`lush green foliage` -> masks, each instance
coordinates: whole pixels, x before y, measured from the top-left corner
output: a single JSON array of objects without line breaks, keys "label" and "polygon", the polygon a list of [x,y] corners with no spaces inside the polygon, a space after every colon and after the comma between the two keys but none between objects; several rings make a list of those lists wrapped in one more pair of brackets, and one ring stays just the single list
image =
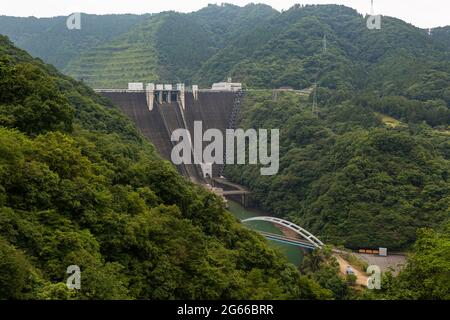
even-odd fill
[{"label": "lush green foliage", "polygon": [[[257,166],[226,166],[227,177],[252,189],[260,206],[270,212],[289,219],[307,228],[326,242],[345,245],[352,248],[385,246],[392,250],[412,247],[414,253],[408,258],[406,267],[396,278],[390,273],[383,275],[382,290],[369,290],[359,294],[350,289],[352,279],[345,280],[337,276],[337,266],[328,252],[317,251],[305,258],[300,270],[332,292],[335,299],[449,299],[450,285],[450,245],[448,220],[450,216],[450,146],[449,131],[442,128],[433,128],[424,121],[436,125],[432,109],[422,113],[426,120],[407,109],[410,104],[420,107],[420,101],[399,97],[391,97],[388,104],[376,103],[364,94],[353,99],[341,97],[326,90],[319,90],[323,97],[317,114],[311,113],[311,101],[307,98],[294,93],[278,93],[277,101],[273,101],[273,92],[248,93],[240,115],[240,126],[244,128],[280,128],[280,173],[271,177],[262,177]],[[385,117],[379,111],[388,113],[410,124],[399,121],[395,127],[383,121]],[[417,230],[422,227],[430,227],[436,229],[420,229],[416,237]],[[402,110],[398,115],[392,110]]]},{"label": "lush green foliage", "polygon": [[151,15],[111,15],[99,16],[83,14],[81,30],[68,30],[65,25],[67,17],[60,17],[44,19],[28,18],[0,17],[0,33],[7,35],[20,47],[56,66],[66,73],[95,87],[122,87],[133,81],[183,81],[189,83],[198,69],[208,60],[228,44],[231,39],[238,37],[242,29],[250,29],[276,15],[277,11],[265,5],[249,5],[243,8],[227,4],[222,6],[211,5],[197,12],[186,14],[167,12]]},{"label": "lush green foliage", "polygon": [[[250,4],[244,7],[225,4],[220,6],[211,5],[193,13],[183,14],[172,12],[139,16],[130,15],[104,16],[82,15],[82,30],[66,30],[64,17],[45,19],[0,17],[0,32],[10,36],[18,45],[49,62],[54,64],[67,73],[95,87],[124,87],[129,81],[179,81],[204,85],[223,80],[230,76],[250,87],[271,88],[290,86],[297,88],[311,87],[317,77],[321,86],[346,92],[367,89],[377,97],[403,95],[407,92],[407,97],[424,101],[435,100],[435,104],[450,103],[450,89],[449,85],[450,69],[448,64],[450,44],[448,37],[448,28],[437,28],[429,35],[427,30],[419,29],[398,19],[383,17],[381,30],[367,30],[365,18],[354,10],[343,6],[331,5],[297,5],[281,13],[265,5]],[[323,52],[325,36],[327,51]]]},{"label": "lush green foliage", "polygon": [[66,24],[67,17],[38,18],[32,17],[16,17],[0,16],[0,34],[6,35],[19,47],[28,51],[34,56],[42,58],[47,62],[61,69],[67,66],[69,62],[76,58],[83,52],[95,46],[98,46],[110,41],[121,35],[131,28],[150,17],[150,15],[133,15],[129,14],[113,15],[101,15],[81,14],[81,30],[68,30]]},{"label": "lush green foliage", "polygon": [[[390,250],[410,248],[416,240],[415,253],[398,279],[386,275],[383,292],[373,296],[387,298],[448,299],[448,228],[439,232],[426,229],[416,236],[419,227],[436,228],[450,219],[450,46],[449,27],[423,31],[395,18],[383,17],[381,30],[367,30],[365,19],[354,10],[341,6],[296,6],[281,13],[261,4],[241,8],[231,5],[211,6],[190,14],[168,12],[150,16],[120,16],[114,37],[107,32],[112,20],[88,16],[98,26],[69,33],[59,21],[47,36],[49,20],[0,17],[0,32],[11,34],[16,43],[95,87],[124,87],[128,81],[180,81],[205,85],[231,77],[252,88],[276,88],[284,86],[312,89],[317,79],[318,112],[311,112],[312,97],[280,92],[274,102],[272,92],[251,93],[245,98],[240,126],[246,128],[281,128],[280,174],[263,178],[255,166],[227,166],[227,177],[252,189],[261,208],[304,226],[325,241],[354,248],[387,246]],[[57,74],[55,70],[35,62],[30,65],[28,56],[3,43],[0,53],[9,57],[0,61],[0,135],[2,149],[0,167],[0,257],[4,257],[7,274],[0,277],[0,297],[80,298],[174,298],[237,298],[294,297],[349,298],[352,294],[326,254],[320,252],[308,258],[301,270],[309,276],[303,277],[275,257],[258,237],[241,229],[212,196],[190,186],[178,177],[171,166],[161,162],[128,121],[82,85]],[[75,296],[61,284],[65,265],[80,257],[86,279],[100,279]],[[47,37],[58,43],[48,46]]]},{"label": "lush green foliage", "polygon": [[429,229],[422,229],[418,231],[418,239],[414,246],[414,251],[408,260],[408,264],[397,277],[393,277],[390,273],[385,274],[382,281],[382,291],[375,294],[372,293],[371,298],[398,299],[416,299],[450,300],[450,225],[448,224],[436,231]]},{"label": "lush green foliage", "polygon": [[[192,185],[179,175],[171,164],[160,159],[154,149],[118,111],[105,105],[102,100],[86,87],[58,74],[54,69],[30,58],[27,54],[14,48],[6,38],[0,37],[0,108],[1,112],[0,143],[0,299],[202,299],[331,298],[330,292],[308,277],[303,276],[280,255],[268,248],[262,237],[244,228],[225,209],[220,199],[203,189]],[[80,291],[69,291],[65,284],[66,270],[69,265],[79,265],[82,271]]]},{"label": "lush green foliage", "polygon": [[310,254],[306,256],[300,267],[301,273],[308,275],[323,287],[329,290],[333,293],[333,298],[340,300],[356,298],[356,293],[351,287],[354,283],[346,281],[340,274],[339,264],[336,259],[332,254],[331,248],[327,247],[319,250],[315,250]]},{"label": "lush green foliage", "polygon": [[309,100],[293,93],[279,93],[277,101],[273,101],[271,92],[261,93],[248,93],[241,114],[241,128],[280,128],[280,172],[273,176],[261,176],[258,167],[253,165],[227,166],[226,176],[253,189],[260,206],[270,212],[296,222],[318,235],[326,242],[345,245],[352,248],[385,246],[394,249],[405,248],[414,242],[417,227],[435,227],[450,217],[450,160],[448,156],[449,136],[424,124],[412,124],[389,128],[381,122],[370,108],[355,105],[348,101],[335,106],[322,106],[319,116],[311,114]]},{"label": "lush green foliage", "polygon": [[6,59],[2,59],[0,67],[0,125],[14,127],[30,134],[36,134],[41,132],[60,129],[64,131],[70,131],[72,127],[72,119],[74,110],[58,91],[54,81],[47,81],[45,73],[36,66],[23,64],[15,66]]}]

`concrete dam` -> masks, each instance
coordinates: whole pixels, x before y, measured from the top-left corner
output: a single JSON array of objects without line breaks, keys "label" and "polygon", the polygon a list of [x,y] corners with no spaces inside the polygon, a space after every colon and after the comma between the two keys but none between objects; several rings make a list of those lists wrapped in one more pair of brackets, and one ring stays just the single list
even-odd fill
[{"label": "concrete dam", "polygon": [[[235,129],[236,122],[243,96],[243,90],[215,90],[211,89],[199,90],[194,85],[192,90],[185,90],[183,85],[177,85],[176,89],[169,85],[151,85],[145,89],[132,87],[127,90],[115,90],[99,89],[94,91],[109,99],[125,113],[137,126],[140,130],[155,146],[162,157],[170,161],[172,149],[178,142],[171,142],[171,136],[173,131],[180,128],[189,130],[192,138],[194,135],[194,121],[202,121],[203,132],[209,129],[218,129],[225,135],[225,129]],[[203,184],[207,182],[206,173],[200,164],[182,164],[176,166],[179,172],[194,182]],[[213,164],[209,174],[214,178],[222,175],[224,165]],[[203,148],[211,142],[203,142]]]}]

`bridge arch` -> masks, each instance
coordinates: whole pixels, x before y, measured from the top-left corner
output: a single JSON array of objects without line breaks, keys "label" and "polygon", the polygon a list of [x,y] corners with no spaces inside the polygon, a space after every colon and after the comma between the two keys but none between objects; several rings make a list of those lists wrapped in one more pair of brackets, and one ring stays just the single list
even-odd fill
[{"label": "bridge arch", "polygon": [[325,244],[308,231],[305,229],[293,223],[283,219],[273,217],[265,216],[258,216],[242,220],[242,222],[257,221],[265,221],[280,225],[288,228],[304,238],[316,248],[322,248]]}]

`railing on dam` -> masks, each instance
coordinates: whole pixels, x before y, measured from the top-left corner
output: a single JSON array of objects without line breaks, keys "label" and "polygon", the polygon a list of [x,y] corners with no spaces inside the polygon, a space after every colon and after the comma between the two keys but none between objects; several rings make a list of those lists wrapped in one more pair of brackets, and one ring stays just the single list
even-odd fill
[{"label": "railing on dam", "polygon": [[[119,92],[130,93],[144,93],[148,91],[149,90],[144,89],[140,90],[120,89],[97,89],[99,88],[93,90],[98,93],[107,92],[116,92],[121,93]],[[214,89],[197,89],[199,90],[186,89],[185,92],[191,92],[189,93],[196,92],[214,92],[218,93],[223,92],[237,92],[235,91],[216,90]],[[173,89],[169,91],[178,91]],[[159,90],[162,91],[167,91],[165,90]],[[152,90],[155,91],[159,91],[157,90]],[[244,90],[243,90],[241,91],[246,91]]]}]

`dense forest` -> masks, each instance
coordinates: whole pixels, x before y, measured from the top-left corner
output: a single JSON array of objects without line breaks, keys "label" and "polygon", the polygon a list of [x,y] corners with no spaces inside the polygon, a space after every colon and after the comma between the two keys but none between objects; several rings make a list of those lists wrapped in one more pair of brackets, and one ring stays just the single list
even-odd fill
[{"label": "dense forest", "polygon": [[446,223],[441,226],[438,231],[427,229],[421,229],[418,233],[418,239],[414,246],[414,254],[408,259],[408,263],[404,270],[396,277],[393,277],[391,273],[386,273],[383,278],[381,286],[382,290],[374,295],[373,292],[369,292],[370,297],[378,299],[382,298],[387,299],[417,299],[428,300],[437,299],[450,300],[450,223]]},{"label": "dense forest", "polygon": [[[281,13],[265,5],[236,6],[215,4],[189,14],[167,12],[151,15],[81,16],[86,23],[81,30],[66,30],[64,17],[45,19],[0,17],[0,34],[7,34],[18,46],[83,82],[77,82],[15,47],[5,37],[0,38],[0,260],[0,298],[87,299],[103,298],[150,299],[194,298],[255,299],[269,298],[308,299],[450,299],[450,28],[422,30],[395,18],[382,17],[382,30],[367,30],[364,17],[354,10],[343,6],[295,6]],[[239,128],[280,128],[280,170],[276,176],[261,176],[257,165],[226,166],[226,177],[251,189],[258,207],[307,228],[325,242],[354,249],[383,247],[409,252],[407,267],[397,276],[385,273],[381,291],[354,292],[349,280],[338,276],[339,268],[328,247],[307,257],[298,270],[268,246],[261,237],[245,229],[227,212],[220,199],[183,179],[114,107],[86,87],[125,87],[128,81],[159,81],[197,83],[206,86],[229,77],[243,82],[245,87],[262,89],[247,92],[239,116]],[[86,285],[80,292],[67,291],[64,283],[66,267],[72,264],[81,265]],[[277,92],[271,90],[278,87],[307,88],[313,93]]]},{"label": "dense forest", "polygon": [[[393,117],[380,113],[380,105],[362,96],[336,103],[334,94],[328,96],[330,100],[323,99],[316,111],[312,113],[312,102],[309,97],[290,92],[281,92],[274,96],[271,91],[248,92],[240,115],[240,128],[280,128],[280,172],[273,176],[261,176],[257,165],[226,165],[225,175],[231,180],[246,186],[252,191],[259,207],[270,213],[294,222],[308,229],[326,242],[355,249],[386,247],[391,251],[409,251],[406,267],[395,277],[389,271],[383,275],[381,290],[366,291],[355,298],[362,299],[450,299],[450,131],[441,125],[433,127],[425,119],[406,116],[419,114],[414,111],[420,101],[405,102],[405,98],[397,97],[382,108],[386,111],[403,108],[403,112]],[[315,252],[304,263],[300,271],[308,273],[321,284],[332,290],[336,298],[356,297],[341,280],[331,276],[337,266],[327,258],[327,253]],[[421,113],[432,117],[432,111],[424,109]]]},{"label": "dense forest", "polygon": [[[0,36],[0,269],[0,299],[194,299],[333,298],[332,291],[322,287],[311,277],[302,275],[279,254],[268,248],[262,237],[244,228],[225,210],[223,202],[214,195],[187,182],[170,163],[162,160],[126,118],[82,84],[60,74],[52,67],[31,58],[28,54],[13,47],[7,38]],[[69,291],[65,283],[68,265],[79,265],[82,271],[82,287],[80,291]]]},{"label": "dense forest", "polygon": [[260,207],[274,214],[296,222],[327,241],[352,248],[385,246],[395,250],[406,248],[414,242],[417,228],[437,226],[449,218],[450,184],[449,132],[436,129],[421,121],[406,123],[399,122],[394,128],[385,124],[381,115],[371,108],[347,101],[327,107],[325,103],[319,107],[319,114],[312,113],[309,98],[293,93],[279,93],[276,101],[272,101],[272,92],[258,93],[248,92],[240,115],[242,128],[280,128],[280,170],[276,176],[261,176],[256,165],[238,165],[225,167],[227,177],[252,189]]},{"label": "dense forest", "polygon": [[140,15],[142,16],[128,14],[120,15],[98,15],[82,14],[82,32],[75,30],[69,30],[66,26],[67,17],[40,18],[28,17],[16,17],[0,16],[0,34],[6,35],[13,41],[16,46],[25,50],[34,56],[39,57],[61,70],[66,67],[69,62],[78,57],[80,53],[110,41],[118,37],[134,26],[149,18],[151,15]]},{"label": "dense forest", "polygon": [[[344,91],[368,89],[377,96],[406,94],[408,98],[428,99],[432,95],[448,102],[450,98],[450,91],[448,83],[450,42],[447,28],[437,28],[430,31],[420,29],[395,18],[383,17],[383,27],[375,32],[367,29],[364,17],[355,10],[344,6],[332,5],[297,5],[286,11],[279,12],[266,5],[252,4],[242,7],[227,4],[219,5],[210,5],[198,11],[187,14],[168,12],[149,15],[113,15],[99,16],[83,14],[81,30],[67,30],[64,17],[40,19],[32,18],[17,18],[0,16],[0,33],[9,36],[15,44],[72,76],[94,87],[124,87],[131,81],[154,82],[158,81],[196,83],[204,86],[231,77],[249,87],[270,88],[289,86],[296,88],[310,87],[317,78],[323,86]],[[427,80],[431,78],[436,79],[434,86]],[[326,38],[326,53],[322,52]]]}]

